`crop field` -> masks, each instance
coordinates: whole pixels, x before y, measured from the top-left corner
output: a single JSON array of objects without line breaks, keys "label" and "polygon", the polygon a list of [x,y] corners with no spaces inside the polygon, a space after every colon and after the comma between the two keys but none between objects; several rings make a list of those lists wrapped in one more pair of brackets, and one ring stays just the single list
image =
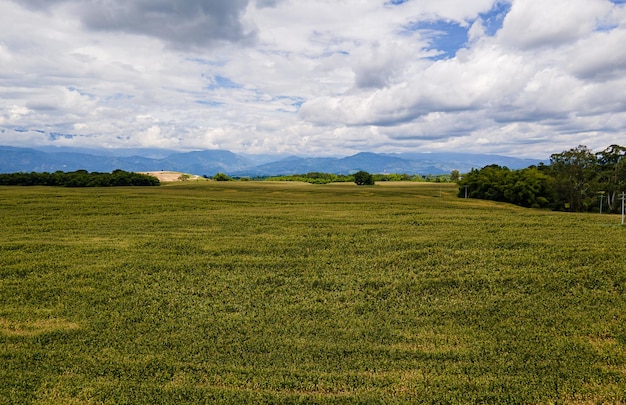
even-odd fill
[{"label": "crop field", "polygon": [[585,404],[626,402],[626,230],[616,215],[572,214],[526,209],[500,203],[455,198],[457,188],[451,184],[415,183],[382,183],[368,187],[345,184],[318,185],[262,182],[185,182],[157,187],[72,189],[48,187],[0,187],[0,404],[195,404],[199,403],[422,404]]}]

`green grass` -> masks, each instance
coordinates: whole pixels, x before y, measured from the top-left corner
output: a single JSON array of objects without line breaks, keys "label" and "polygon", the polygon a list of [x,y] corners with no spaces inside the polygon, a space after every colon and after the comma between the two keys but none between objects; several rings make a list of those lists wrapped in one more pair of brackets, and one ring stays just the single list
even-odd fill
[{"label": "green grass", "polygon": [[0,403],[72,404],[297,403],[487,403],[491,404],[626,403],[626,231],[619,217],[531,210],[491,202],[457,199],[453,184],[391,183],[362,188],[351,184],[316,185],[255,182],[210,182],[168,185],[155,188],[72,189],[0,187]]}]

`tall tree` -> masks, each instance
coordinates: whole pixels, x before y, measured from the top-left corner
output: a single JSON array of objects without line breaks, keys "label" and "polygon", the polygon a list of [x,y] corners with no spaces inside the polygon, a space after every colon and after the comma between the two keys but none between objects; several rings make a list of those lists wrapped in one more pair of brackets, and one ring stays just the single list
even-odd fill
[{"label": "tall tree", "polygon": [[535,208],[541,208],[548,207],[551,202],[554,201],[554,179],[550,176],[542,172],[535,165],[527,168],[511,172],[507,179],[507,185],[504,194],[508,201],[521,206]]},{"label": "tall tree", "polygon": [[626,147],[615,145],[611,145],[603,151],[596,154],[598,164],[599,180],[599,191],[604,191],[606,196],[606,201],[610,211],[615,211],[617,196],[621,191],[626,191]]},{"label": "tall tree", "polygon": [[596,170],[597,166],[597,162],[595,154],[586,146],[582,145],[560,153],[551,155],[550,160],[550,173],[555,179],[556,191],[565,208],[574,211],[581,211],[590,206],[595,196],[595,191],[592,186],[597,174]]},{"label": "tall tree", "polygon": [[459,183],[459,197],[463,197],[467,186],[470,198],[474,198],[483,199],[506,202],[508,201],[505,195],[508,179],[511,173],[510,169],[493,164],[486,166],[479,170],[473,168],[470,173],[464,175]]},{"label": "tall tree", "polygon": [[354,182],[358,185],[374,185],[375,183],[373,176],[369,173],[364,171],[360,171],[354,174]]}]

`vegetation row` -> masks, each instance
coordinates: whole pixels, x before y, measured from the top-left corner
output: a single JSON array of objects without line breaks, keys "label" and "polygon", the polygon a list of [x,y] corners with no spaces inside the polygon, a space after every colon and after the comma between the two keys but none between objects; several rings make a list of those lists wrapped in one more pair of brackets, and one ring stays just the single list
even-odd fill
[{"label": "vegetation row", "polygon": [[33,186],[37,185],[52,186],[77,187],[97,187],[120,186],[158,186],[160,183],[158,179],[152,176],[120,170],[116,170],[111,173],[91,172],[82,170],[71,172],[66,172],[58,171],[53,173],[43,172],[0,174],[0,185],[9,186]]},{"label": "vegetation row", "polygon": [[496,165],[490,165],[478,170],[473,170],[460,178],[458,196],[513,203],[519,206],[579,212],[584,211],[616,212],[620,210],[619,195],[626,190],[626,146],[612,145],[599,153],[593,153],[587,146],[580,146],[551,156],[549,165],[532,166],[521,170],[513,170]]},{"label": "vegetation row", "polygon": [[[450,175],[412,175],[405,173],[371,174],[364,171],[360,171],[353,174],[339,174],[319,172],[310,172],[302,174],[285,175],[253,178],[252,180],[275,181],[281,181],[304,182],[315,184],[344,183],[355,183],[361,185],[370,185],[376,182],[408,181],[417,182],[449,182],[451,179]],[[229,181],[235,179],[228,176],[223,173],[217,173],[212,179],[219,181]],[[245,180],[248,178],[242,178],[239,180]]]}]

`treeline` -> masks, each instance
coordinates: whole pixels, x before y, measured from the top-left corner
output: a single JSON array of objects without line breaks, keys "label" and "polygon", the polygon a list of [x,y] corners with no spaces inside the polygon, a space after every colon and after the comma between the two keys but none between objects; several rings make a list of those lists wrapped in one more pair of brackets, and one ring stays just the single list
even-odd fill
[{"label": "treeline", "polygon": [[626,191],[626,146],[612,145],[599,153],[594,153],[584,145],[551,156],[549,165],[542,164],[519,170],[513,170],[496,165],[490,165],[463,175],[459,182],[459,197],[465,197],[507,202],[527,207],[579,212],[583,211],[592,212],[617,212],[621,207],[619,199],[620,193]]},{"label": "treeline", "polygon": [[[350,183],[355,182],[355,174],[347,175],[327,173],[317,172],[310,172],[305,174],[300,174],[279,176],[275,176],[259,178],[256,180],[277,181],[291,181],[306,182],[314,184],[325,184],[341,182],[346,182]],[[398,181],[421,181],[444,182],[450,181],[450,175],[438,175],[440,176],[431,175],[424,177],[419,175],[399,174],[371,174],[372,177],[375,182]]]},{"label": "treeline", "polygon": [[49,186],[78,187],[100,187],[123,186],[156,186],[160,185],[159,180],[155,177],[147,175],[120,170],[116,170],[111,173],[89,172],[85,170],[77,170],[79,171],[67,172],[57,171],[53,173],[43,172],[0,174],[0,185],[27,186],[34,186],[38,185]]}]

